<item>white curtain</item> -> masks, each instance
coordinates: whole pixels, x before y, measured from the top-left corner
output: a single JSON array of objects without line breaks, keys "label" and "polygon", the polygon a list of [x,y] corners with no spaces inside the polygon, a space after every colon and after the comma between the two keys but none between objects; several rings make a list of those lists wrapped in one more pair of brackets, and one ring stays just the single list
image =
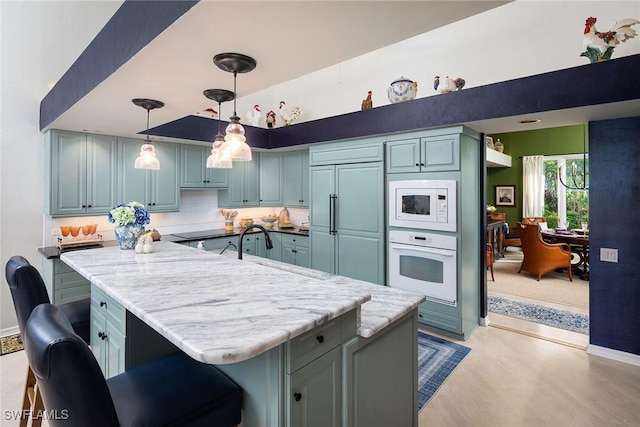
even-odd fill
[{"label": "white curtain", "polygon": [[540,155],[536,156],[523,156],[523,217],[538,217],[543,216],[544,210],[544,191],[545,187],[543,163],[545,158]]}]

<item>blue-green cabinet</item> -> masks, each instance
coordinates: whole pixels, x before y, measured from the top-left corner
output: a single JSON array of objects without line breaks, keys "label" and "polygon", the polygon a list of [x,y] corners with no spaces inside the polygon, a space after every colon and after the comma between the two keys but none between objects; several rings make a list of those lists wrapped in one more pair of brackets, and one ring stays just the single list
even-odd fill
[{"label": "blue-green cabinet", "polygon": [[259,206],[259,171],[260,153],[252,152],[252,161],[239,161],[233,162],[233,166],[229,171],[229,184],[228,189],[218,191],[218,207],[252,207]]},{"label": "blue-green cabinet", "polygon": [[283,153],[264,152],[260,154],[259,183],[260,191],[260,206],[283,206]]},{"label": "blue-green cabinet", "polygon": [[255,255],[273,260],[282,261],[282,238],[283,234],[278,232],[269,232],[269,236],[271,240],[273,245],[272,249],[267,250],[266,245],[265,238],[262,233],[255,233]]},{"label": "blue-green cabinet", "polygon": [[51,303],[58,305],[90,297],[90,282],[58,258],[43,258],[42,265],[42,277],[48,292]]},{"label": "blue-green cabinet", "polygon": [[106,214],[116,204],[117,146],[117,138],[103,135],[98,135],[52,130],[46,134],[45,165],[45,195],[44,212],[52,216],[74,216]]},{"label": "blue-green cabinet", "polygon": [[440,135],[424,137],[414,134],[402,135],[399,139],[390,139],[386,145],[386,168],[388,173],[432,172],[445,171],[454,171],[460,169],[460,162],[459,135]]},{"label": "blue-green cabinet", "polygon": [[109,378],[125,371],[126,322],[126,312],[123,307],[96,287],[92,285],[91,290],[91,300],[90,315],[91,319],[90,332],[90,346],[98,363],[102,370],[105,377]]},{"label": "blue-green cabinet", "polygon": [[180,187],[184,189],[219,188],[227,188],[229,183],[229,176],[228,169],[214,168],[206,168],[206,162],[211,151],[211,147],[181,144],[181,174]]},{"label": "blue-green cabinet", "polygon": [[139,153],[143,140],[119,138],[119,163],[121,167],[118,185],[118,203],[127,203],[133,201],[137,201],[144,204],[151,212],[166,212],[179,211],[180,203],[180,145],[166,142],[153,142],[156,149],[156,155],[160,162],[160,170],[134,169],[133,164]]},{"label": "blue-green cabinet", "polygon": [[305,236],[289,234],[281,234],[282,244],[282,261],[290,264],[310,268],[311,266],[311,259],[309,245],[309,237]]},{"label": "blue-green cabinet", "polygon": [[[383,139],[372,138],[367,140],[325,144],[310,149],[311,168],[310,173],[311,202],[310,209],[311,268],[331,273],[379,284],[385,284],[384,253],[384,231],[385,217],[384,192]],[[331,152],[335,147],[335,165],[326,164],[332,161]],[[365,158],[368,162],[357,162]]]},{"label": "blue-green cabinet", "polygon": [[284,172],[283,193],[283,205],[289,207],[309,207],[309,151],[305,149],[287,152],[283,152],[283,168]]}]

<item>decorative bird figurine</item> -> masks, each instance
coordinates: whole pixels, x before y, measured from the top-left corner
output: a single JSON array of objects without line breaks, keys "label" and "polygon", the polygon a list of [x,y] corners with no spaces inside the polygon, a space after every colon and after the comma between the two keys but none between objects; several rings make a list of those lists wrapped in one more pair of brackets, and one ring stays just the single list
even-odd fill
[{"label": "decorative bird figurine", "polygon": [[447,76],[441,82],[439,76],[435,76],[434,81],[434,90],[435,90],[441,93],[446,93],[455,91],[460,90],[465,86],[465,80],[461,78],[452,79]]},{"label": "decorative bird figurine", "polygon": [[218,114],[216,110],[210,107],[205,110],[205,111],[209,112],[213,115],[211,116],[217,116],[217,114]]},{"label": "decorative bird figurine", "polygon": [[365,110],[370,109],[373,107],[372,100],[372,91],[368,91],[368,95],[367,95],[366,99],[363,100],[361,104],[361,110]]},{"label": "decorative bird figurine", "polygon": [[284,126],[288,126],[296,120],[301,115],[301,111],[299,107],[295,107],[290,113],[286,108],[286,104],[285,101],[280,101],[279,109],[279,113],[281,117],[284,121]]},{"label": "decorative bird figurine", "polygon": [[247,119],[249,123],[250,124],[257,127],[262,117],[262,112],[258,104],[257,104],[255,105],[254,105],[252,110],[248,111],[246,114]]},{"label": "decorative bird figurine", "polygon": [[579,55],[586,57],[593,63],[604,61],[611,59],[614,48],[621,43],[636,36],[637,32],[630,27],[640,22],[632,18],[624,19],[615,23],[612,30],[605,32],[601,32],[596,29],[595,24],[598,18],[592,17],[586,18],[583,43],[586,50]]},{"label": "decorative bird figurine", "polygon": [[276,115],[274,111],[272,110],[270,110],[267,114],[266,119],[267,127],[269,128],[273,128],[276,122]]}]

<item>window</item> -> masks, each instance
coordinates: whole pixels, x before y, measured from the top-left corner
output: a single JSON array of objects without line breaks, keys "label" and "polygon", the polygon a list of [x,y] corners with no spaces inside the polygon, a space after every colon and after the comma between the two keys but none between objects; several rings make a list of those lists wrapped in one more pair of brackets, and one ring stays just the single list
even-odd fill
[{"label": "window", "polygon": [[[544,165],[545,184],[544,209],[544,214],[549,227],[567,226],[569,228],[585,228],[582,223],[588,224],[589,201],[588,182],[588,174],[584,172],[589,170],[589,158],[580,154],[553,156],[545,156]],[[565,187],[559,180],[558,167],[561,168],[560,178],[569,188]]]}]

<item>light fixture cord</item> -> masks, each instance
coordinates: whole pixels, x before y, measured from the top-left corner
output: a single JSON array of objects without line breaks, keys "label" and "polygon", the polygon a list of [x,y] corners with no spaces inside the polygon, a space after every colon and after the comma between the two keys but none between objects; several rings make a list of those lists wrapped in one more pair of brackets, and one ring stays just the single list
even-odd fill
[{"label": "light fixture cord", "polygon": [[218,101],[218,107],[219,105],[218,114],[218,135],[220,134],[221,124],[221,101]]},{"label": "light fixture cord", "polygon": [[237,93],[236,84],[237,74],[237,70],[234,70],[234,111],[233,115],[237,117],[236,108]]},{"label": "light fixture cord", "polygon": [[150,140],[149,135],[149,125],[150,109],[147,109],[147,123],[146,138],[148,142]]}]

